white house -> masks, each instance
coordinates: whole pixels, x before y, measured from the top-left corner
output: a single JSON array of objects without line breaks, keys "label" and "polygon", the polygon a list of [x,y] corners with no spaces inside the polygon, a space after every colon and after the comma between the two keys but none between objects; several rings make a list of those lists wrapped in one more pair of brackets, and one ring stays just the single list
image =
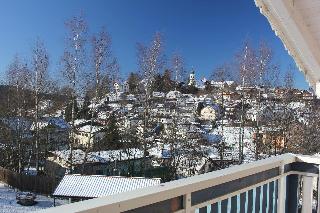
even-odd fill
[{"label": "white house", "polygon": [[209,105],[207,106],[202,109],[201,108],[200,114],[200,118],[204,120],[208,120],[212,121],[216,120],[216,119],[218,115],[218,108],[212,105]]},{"label": "white house", "polygon": [[177,91],[169,91],[166,96],[167,99],[176,99],[180,97],[181,96],[181,92]]},{"label": "white house", "polygon": [[164,98],[165,97],[165,93],[161,92],[154,91],[152,94],[153,97],[158,98]]},{"label": "white house", "polygon": [[[97,126],[85,125],[86,126],[79,127],[75,133],[75,140],[77,144],[86,147],[91,146],[96,142],[100,140],[104,137],[104,132],[101,132],[102,128],[102,127]],[[90,135],[90,131],[91,129],[91,133]],[[90,137],[90,141],[89,139]]]}]

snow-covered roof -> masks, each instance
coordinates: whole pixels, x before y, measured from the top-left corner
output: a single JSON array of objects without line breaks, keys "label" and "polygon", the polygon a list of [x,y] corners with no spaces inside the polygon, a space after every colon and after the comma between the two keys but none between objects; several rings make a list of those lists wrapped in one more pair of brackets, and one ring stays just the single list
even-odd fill
[{"label": "snow-covered roof", "polygon": [[[237,145],[239,141],[239,134],[242,134],[239,132],[241,132],[239,127],[232,127],[224,126],[223,131],[222,130],[221,126],[219,126],[219,127],[213,130],[210,134],[214,135],[212,136],[207,136],[211,139],[215,139],[215,137],[223,137],[224,141],[227,145],[233,145],[237,146]],[[253,140],[254,128],[250,127],[244,127],[243,131],[244,135],[244,142],[245,144],[250,143],[252,143]]]},{"label": "snow-covered roof", "polygon": [[127,96],[127,100],[130,100],[135,101],[136,99],[135,95],[133,94],[128,94]]},{"label": "snow-covered roof", "polygon": [[206,105],[205,105],[203,109],[205,108],[208,109],[214,109],[215,111],[219,111],[220,110],[220,106],[216,104],[208,104]]},{"label": "snow-covered roof", "polygon": [[236,82],[233,81],[211,81],[211,85],[218,87],[223,87],[226,83],[229,87],[230,86]]},{"label": "snow-covered roof", "polygon": [[305,103],[301,102],[290,102],[288,105],[289,108],[294,109],[301,109],[305,108]]},{"label": "snow-covered roof", "polygon": [[225,81],[229,86],[235,83],[234,81]]},{"label": "snow-covered roof", "polygon": [[89,120],[81,119],[77,119],[75,120],[74,121],[74,125],[76,126],[81,125],[87,122],[91,122]]},{"label": "snow-covered roof", "polygon": [[[49,125],[52,125],[61,129],[69,129],[70,127],[70,126],[63,118],[55,117],[46,117],[48,118],[44,118],[39,121],[38,122],[38,128],[41,129],[45,128]],[[35,130],[36,126],[34,121],[31,127],[31,130]]]},{"label": "snow-covered roof", "polygon": [[108,95],[107,93],[107,98],[108,98],[110,102],[118,101],[119,99],[119,95],[118,94],[110,93]]},{"label": "snow-covered roof", "polygon": [[109,103],[108,106],[114,109],[120,109],[121,105],[118,103]]},{"label": "snow-covered roof", "polygon": [[50,106],[51,108],[52,102],[51,100],[42,100],[44,101],[40,101],[39,104],[39,108],[42,110],[48,109]]},{"label": "snow-covered roof", "polygon": [[168,144],[162,144],[164,145],[159,145],[152,148],[148,150],[149,154],[152,156],[159,158],[167,158],[171,155],[170,152],[170,145]]},{"label": "snow-covered roof", "polygon": [[97,117],[100,119],[106,120],[109,116],[107,112],[103,111],[99,111],[101,112],[98,112]]},{"label": "snow-covered roof", "polygon": [[159,185],[161,180],[158,178],[149,179],[147,178],[138,178],[134,177],[130,178],[126,177],[108,176],[88,175],[65,175],[55,190],[53,194],[54,196],[69,197],[77,197],[94,198],[107,196],[117,194],[124,192],[130,191],[141,188]]},{"label": "snow-covered roof", "polygon": [[160,98],[165,97],[165,93],[161,92],[159,92],[155,91],[154,93],[153,91],[153,95],[152,93],[153,97],[157,97]]},{"label": "snow-covered roof", "polygon": [[86,125],[81,127],[77,130],[80,132],[90,133],[90,129],[91,131],[91,133],[95,133],[100,131],[104,128],[100,126],[96,126]]},{"label": "snow-covered roof", "polygon": [[175,99],[181,96],[181,92],[177,91],[170,91],[166,94],[166,98],[169,99]]},{"label": "snow-covered roof", "polygon": [[[143,156],[143,151],[138,149],[132,148],[131,149],[121,150],[113,150],[94,152],[89,152],[87,156],[87,162],[101,162],[101,163],[117,161],[122,160],[135,159],[142,158]],[[84,161],[85,156],[85,152],[79,149],[75,150],[73,150],[72,154],[73,164],[82,164]],[[67,162],[70,156],[70,150],[64,150],[62,151],[57,151],[51,152],[55,155]]]}]

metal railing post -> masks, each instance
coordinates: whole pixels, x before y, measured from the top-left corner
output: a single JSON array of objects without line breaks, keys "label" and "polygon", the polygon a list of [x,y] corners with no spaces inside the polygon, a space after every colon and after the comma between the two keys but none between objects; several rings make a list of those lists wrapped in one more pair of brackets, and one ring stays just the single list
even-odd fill
[{"label": "metal railing post", "polygon": [[185,194],[183,197],[183,207],[185,211],[185,213],[190,213],[191,211],[191,193],[187,193],[189,194]]},{"label": "metal railing post", "polygon": [[312,211],[313,192],[313,177],[311,176],[303,176],[302,178],[303,182],[302,191],[302,213],[311,213]]},{"label": "metal railing post", "polygon": [[298,213],[298,204],[299,200],[298,196],[299,192],[299,175],[293,174],[286,176],[286,182],[287,186],[286,191],[286,213]]},{"label": "metal railing post", "polygon": [[[285,212],[286,202],[286,176],[282,176],[278,181],[278,197],[277,212],[281,213],[284,212]],[[283,174],[284,172],[284,165],[281,165],[280,168],[280,174]]]}]

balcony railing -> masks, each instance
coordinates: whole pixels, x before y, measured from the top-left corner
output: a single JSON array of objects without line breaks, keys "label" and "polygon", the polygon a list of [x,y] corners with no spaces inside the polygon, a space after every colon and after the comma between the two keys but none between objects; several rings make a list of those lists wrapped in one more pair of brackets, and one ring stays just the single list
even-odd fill
[{"label": "balcony railing", "polygon": [[311,213],[313,206],[313,187],[315,181],[319,181],[319,170],[320,158],[290,154],[286,154],[266,159],[221,170],[165,183],[158,186],[145,188],[116,195],[79,202],[48,209],[41,211],[45,213],[57,212],[62,213],[67,212],[96,213],[108,212],[109,213],[150,213],[154,212],[159,213],[188,213],[192,212],[247,213],[255,212],[266,213],[275,212],[296,213],[302,202],[302,213]]}]

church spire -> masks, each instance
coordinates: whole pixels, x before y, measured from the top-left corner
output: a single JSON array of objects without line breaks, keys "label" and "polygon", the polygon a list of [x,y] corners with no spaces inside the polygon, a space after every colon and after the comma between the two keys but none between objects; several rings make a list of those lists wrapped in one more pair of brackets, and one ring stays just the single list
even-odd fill
[{"label": "church spire", "polygon": [[195,72],[193,67],[189,76],[189,80],[188,85],[191,86],[195,86]]}]

